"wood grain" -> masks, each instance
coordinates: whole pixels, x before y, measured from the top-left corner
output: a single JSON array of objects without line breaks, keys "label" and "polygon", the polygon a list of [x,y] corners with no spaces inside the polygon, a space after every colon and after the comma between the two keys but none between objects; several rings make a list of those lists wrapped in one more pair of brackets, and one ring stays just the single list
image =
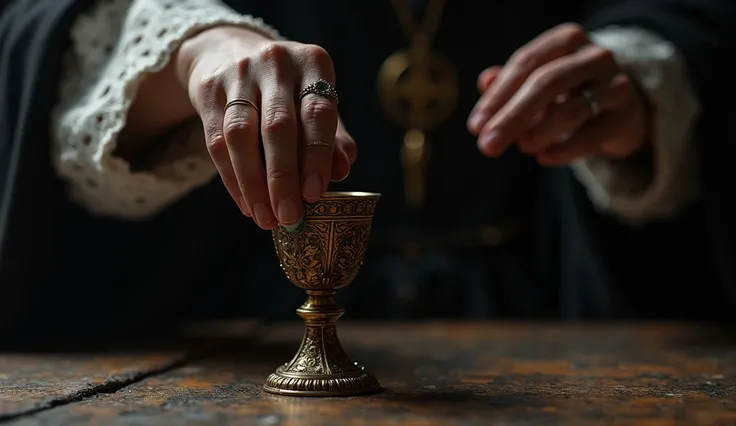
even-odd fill
[{"label": "wood grain", "polygon": [[50,354],[22,354],[0,355],[0,420],[14,417],[57,405],[74,401],[99,392],[111,392],[143,377],[169,368],[181,360],[181,354],[173,353],[113,354]]},{"label": "wood grain", "polygon": [[260,391],[267,373],[291,356],[301,336],[300,325],[273,326],[269,337],[258,346],[249,344],[198,362],[146,379],[111,394],[102,394],[20,420],[13,424],[105,424],[235,424],[303,426],[398,424],[410,426],[439,425],[565,424],[707,425],[736,424],[736,352],[728,336],[706,327],[667,325],[565,325],[435,323],[408,325],[341,325],[342,340],[350,354],[377,374],[387,391],[377,395],[344,399],[300,399],[273,396]]}]

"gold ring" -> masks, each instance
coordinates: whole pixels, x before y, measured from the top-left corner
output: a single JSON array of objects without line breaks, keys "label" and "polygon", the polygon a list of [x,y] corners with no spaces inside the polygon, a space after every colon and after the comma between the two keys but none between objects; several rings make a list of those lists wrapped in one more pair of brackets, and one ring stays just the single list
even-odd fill
[{"label": "gold ring", "polygon": [[306,147],[323,147],[328,149],[332,149],[332,146],[322,141],[314,141],[306,144]]},{"label": "gold ring", "polygon": [[249,100],[243,99],[234,99],[226,103],[224,109],[225,111],[231,107],[231,106],[238,105],[250,106],[251,107],[255,110],[258,115],[260,115],[260,111],[258,106],[256,104]]}]

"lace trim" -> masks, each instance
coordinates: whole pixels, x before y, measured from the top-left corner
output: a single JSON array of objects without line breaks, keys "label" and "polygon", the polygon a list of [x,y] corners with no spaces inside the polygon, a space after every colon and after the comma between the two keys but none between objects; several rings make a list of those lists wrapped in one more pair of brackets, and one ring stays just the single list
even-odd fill
[{"label": "lace trim", "polygon": [[65,70],[60,87],[60,101],[55,110],[53,119],[54,139],[54,166],[58,174],[69,183],[70,197],[94,214],[133,218],[145,218],[153,215],[187,193],[211,180],[216,173],[202,142],[202,131],[186,125],[175,138],[179,143],[171,143],[161,161],[149,171],[132,173],[127,162],[112,155],[119,132],[125,127],[127,114],[144,75],[163,69],[179,45],[193,34],[209,27],[225,24],[239,25],[259,31],[275,39],[281,38],[277,32],[257,18],[240,15],[215,0],[108,0],[96,4],[92,10],[78,18],[71,32],[73,47],[65,59]]}]

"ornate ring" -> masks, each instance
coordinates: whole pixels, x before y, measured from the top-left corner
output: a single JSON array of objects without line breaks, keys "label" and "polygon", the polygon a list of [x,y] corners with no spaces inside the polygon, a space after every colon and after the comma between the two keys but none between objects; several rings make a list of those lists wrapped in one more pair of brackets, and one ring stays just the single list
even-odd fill
[{"label": "ornate ring", "polygon": [[246,99],[237,99],[237,98],[227,102],[227,103],[224,108],[224,112],[232,106],[237,105],[251,106],[255,110],[258,115],[260,115],[260,111],[257,105],[251,101]]},{"label": "ornate ring", "polygon": [[601,106],[595,97],[590,91],[586,90],[582,90],[581,93],[582,97],[584,98],[588,105],[591,113],[592,118],[596,118],[600,114],[601,110]]},{"label": "ornate ring", "polygon": [[298,96],[299,100],[300,100],[309,94],[314,94],[322,96],[333,100],[337,103],[339,103],[339,97],[337,92],[335,88],[326,81],[321,79],[316,82],[310,84],[302,90],[300,92]]},{"label": "ornate ring", "polygon": [[306,144],[306,147],[321,147],[326,148],[331,150],[332,148],[332,146],[322,141],[313,141]]}]

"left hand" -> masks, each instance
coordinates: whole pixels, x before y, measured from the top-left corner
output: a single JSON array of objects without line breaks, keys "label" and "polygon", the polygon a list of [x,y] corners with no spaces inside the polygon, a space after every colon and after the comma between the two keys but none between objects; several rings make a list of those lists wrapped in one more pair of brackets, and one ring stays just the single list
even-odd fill
[{"label": "left hand", "polygon": [[[483,93],[469,117],[468,129],[478,136],[478,147],[486,156],[495,157],[501,155],[517,140],[520,151],[535,156],[541,165],[565,165],[578,158],[595,155],[613,158],[625,158],[642,149],[648,141],[648,108],[639,90],[617,64],[610,50],[591,43],[585,31],[577,24],[563,24],[544,33],[517,51],[503,68],[493,67],[480,74],[478,85]],[[586,91],[593,98],[592,102],[584,96]]]}]

